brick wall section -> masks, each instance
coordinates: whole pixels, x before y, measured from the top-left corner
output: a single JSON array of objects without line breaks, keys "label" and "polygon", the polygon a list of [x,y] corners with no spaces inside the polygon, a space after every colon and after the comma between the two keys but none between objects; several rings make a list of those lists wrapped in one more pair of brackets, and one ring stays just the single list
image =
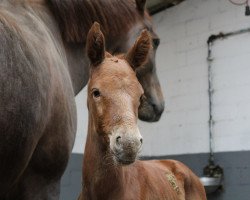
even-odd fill
[{"label": "brick wall section", "polygon": [[[208,141],[208,104],[207,61],[206,63],[207,52],[206,41],[211,34],[217,34],[222,31],[225,32],[237,30],[250,26],[250,18],[244,15],[244,6],[234,6],[227,0],[187,0],[177,6],[168,9],[154,16],[153,19],[157,33],[161,39],[161,43],[157,53],[157,69],[160,80],[166,101],[166,109],[159,123],[146,123],[140,122],[139,126],[144,138],[144,148],[142,154],[148,156],[168,155],[193,153],[208,152],[209,148]],[[213,46],[213,55],[214,59],[212,73],[213,73],[214,99],[214,113],[215,125],[214,129],[215,139],[215,152],[250,150],[250,70],[249,59],[250,49],[248,44],[250,43],[250,34],[244,34],[221,40],[216,41]],[[73,152],[78,152],[82,153],[86,135],[87,114],[85,105],[86,103],[85,89],[77,98],[78,112],[78,131],[75,146]]]}]

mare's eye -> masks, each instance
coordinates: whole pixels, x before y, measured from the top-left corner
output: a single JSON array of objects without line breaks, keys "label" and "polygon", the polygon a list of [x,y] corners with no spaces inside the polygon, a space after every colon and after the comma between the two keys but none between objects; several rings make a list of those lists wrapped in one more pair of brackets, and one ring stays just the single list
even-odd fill
[{"label": "mare's eye", "polygon": [[158,38],[153,38],[153,47],[156,48],[158,47],[160,43],[160,39]]},{"label": "mare's eye", "polygon": [[96,98],[100,97],[101,95],[100,91],[97,89],[93,89],[92,92],[93,97]]}]

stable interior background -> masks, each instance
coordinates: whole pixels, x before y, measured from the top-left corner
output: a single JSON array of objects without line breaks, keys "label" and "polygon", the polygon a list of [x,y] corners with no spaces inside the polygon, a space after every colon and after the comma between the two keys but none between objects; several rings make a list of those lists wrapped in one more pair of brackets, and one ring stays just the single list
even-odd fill
[{"label": "stable interior background", "polygon": [[[150,12],[161,11],[152,16],[156,31],[161,39],[161,43],[157,52],[157,70],[166,103],[166,108],[159,122],[155,123],[147,123],[139,122],[139,126],[144,139],[142,155],[147,158],[168,158],[180,160],[190,167],[197,175],[202,176],[203,168],[208,164],[209,152],[209,128],[208,124],[209,118],[208,79],[207,46],[207,40],[210,35],[228,32],[248,28],[250,24],[250,16],[245,16],[245,6],[235,6],[227,0],[187,0],[165,10],[154,7]],[[250,64],[250,33],[246,33],[227,38],[216,40],[213,45],[212,81],[213,89],[213,100],[212,105],[214,122],[213,126],[215,162],[224,168],[223,190],[208,196],[208,200],[250,200],[250,194]],[[76,97],[78,112],[78,129],[74,149],[67,169],[62,180],[61,191],[61,200],[77,199],[81,186],[81,177],[82,157],[86,137],[87,123],[86,88]],[[165,9],[171,4],[165,5]]]}]

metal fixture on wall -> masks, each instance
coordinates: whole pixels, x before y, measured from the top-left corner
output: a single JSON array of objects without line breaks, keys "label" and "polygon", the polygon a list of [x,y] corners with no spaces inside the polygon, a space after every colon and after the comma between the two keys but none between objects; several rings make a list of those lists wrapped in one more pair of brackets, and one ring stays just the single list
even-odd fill
[{"label": "metal fixture on wall", "polygon": [[211,37],[217,37],[214,35],[210,36],[207,42],[208,48],[208,54],[207,58],[208,66],[208,86],[209,106],[209,147],[210,151],[209,158],[208,162],[209,161],[208,165],[204,167],[203,171],[204,177],[200,178],[202,182],[205,187],[206,193],[209,194],[219,190],[218,189],[222,187],[223,170],[219,165],[215,165],[214,156],[214,145],[213,130],[214,120],[213,122],[212,103],[212,95],[214,90],[213,89],[212,82],[213,84],[212,75],[212,64],[213,60],[212,55],[212,49],[213,41],[210,41]]},{"label": "metal fixture on wall", "polygon": [[148,10],[151,15],[155,14],[166,9],[176,5],[180,3],[185,0],[147,0],[147,4],[146,5]]},{"label": "metal fixture on wall", "polygon": [[240,6],[245,5],[246,6],[245,9],[245,15],[248,16],[250,15],[250,9],[249,4],[250,0],[244,0],[240,2],[238,1],[232,0],[230,0],[228,1],[235,5]]},{"label": "metal fixture on wall", "polygon": [[220,39],[228,38],[228,37],[245,33],[250,32],[250,28],[245,28],[247,29],[243,29],[227,33],[222,33],[222,32],[216,35],[212,35],[208,38],[207,42],[208,50],[207,63],[208,61],[208,85],[209,107],[209,149],[210,147],[209,163],[204,169],[203,174],[204,172],[204,177],[201,178],[201,182],[202,181],[207,193],[212,193],[216,191],[220,188],[222,188],[223,169],[218,165],[215,165],[214,152],[214,146],[213,127],[214,123],[213,116],[213,105],[212,107],[213,101],[213,93],[214,91],[212,83],[213,83],[212,76],[212,64],[214,60],[212,56],[212,47],[215,41],[215,40]]}]

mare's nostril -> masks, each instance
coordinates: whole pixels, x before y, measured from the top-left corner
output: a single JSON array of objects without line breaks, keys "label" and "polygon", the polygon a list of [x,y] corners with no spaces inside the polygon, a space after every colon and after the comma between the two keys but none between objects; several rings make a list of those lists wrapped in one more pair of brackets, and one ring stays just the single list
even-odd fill
[{"label": "mare's nostril", "polygon": [[121,136],[117,136],[116,139],[116,143],[119,145],[121,141]]},{"label": "mare's nostril", "polygon": [[160,105],[152,104],[151,104],[156,114],[160,116],[162,113],[164,109],[164,104],[158,104]]}]

